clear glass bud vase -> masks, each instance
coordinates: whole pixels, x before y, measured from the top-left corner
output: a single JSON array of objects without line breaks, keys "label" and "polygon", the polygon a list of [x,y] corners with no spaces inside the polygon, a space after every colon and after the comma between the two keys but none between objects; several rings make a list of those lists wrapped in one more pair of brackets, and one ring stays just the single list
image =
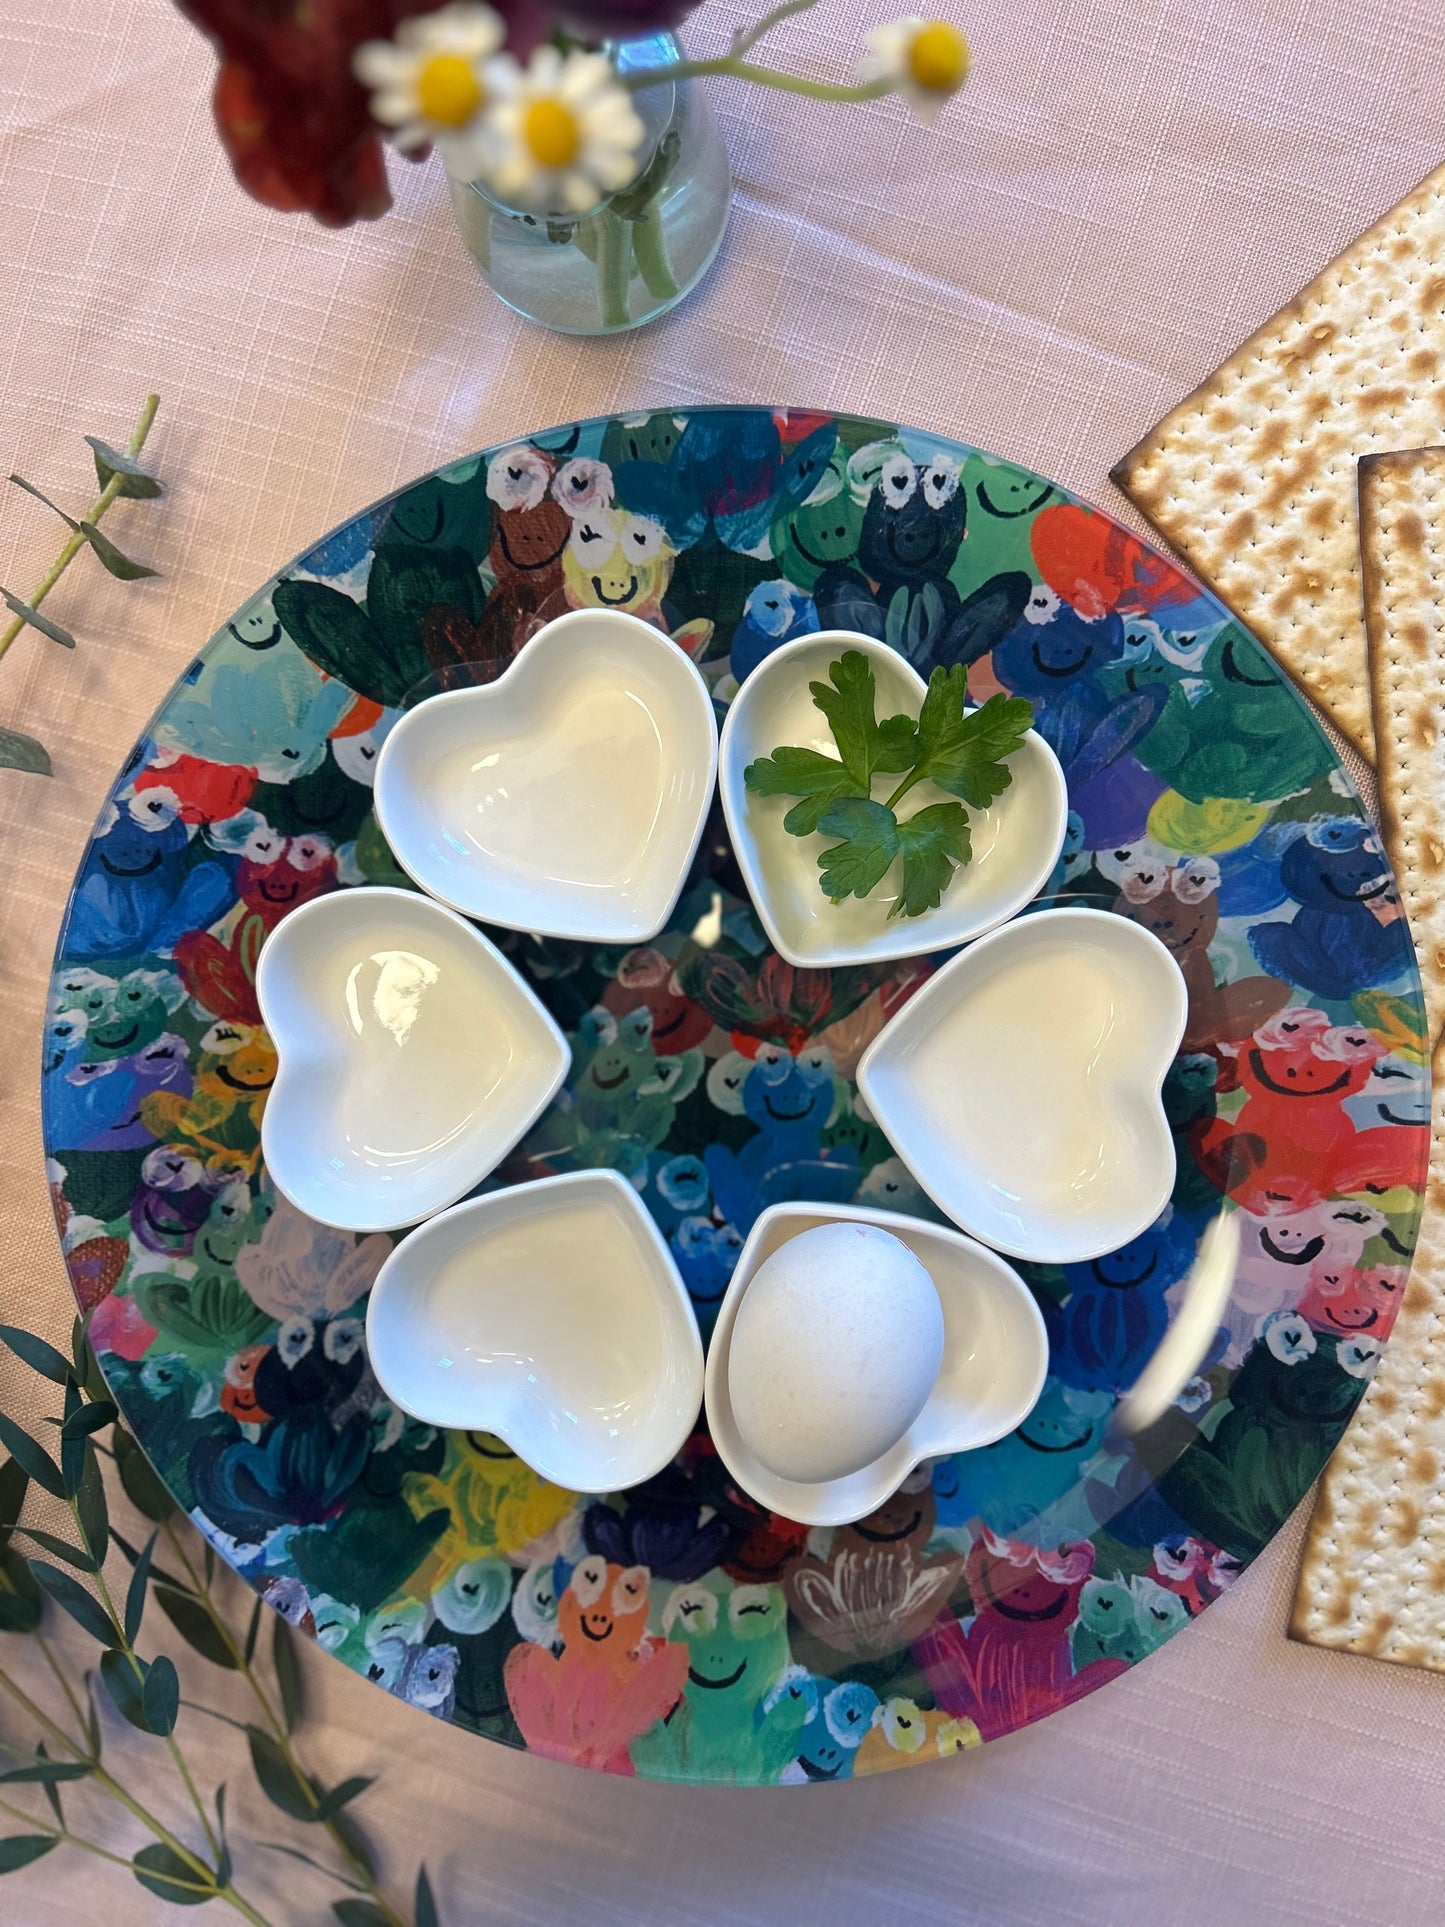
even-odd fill
[{"label": "clear glass bud vase", "polygon": [[[631,184],[584,214],[545,215],[503,204],[481,183],[450,182],[452,201],[461,235],[484,280],[508,306],[548,328],[569,334],[598,335],[638,327],[670,309],[699,282],[717,253],[728,219],[732,184],[727,157],[707,100],[696,82],[663,80],[634,94],[634,105],[646,128],[639,173]],[[681,58],[675,37],[659,34],[607,48],[618,70],[662,67]]]}]

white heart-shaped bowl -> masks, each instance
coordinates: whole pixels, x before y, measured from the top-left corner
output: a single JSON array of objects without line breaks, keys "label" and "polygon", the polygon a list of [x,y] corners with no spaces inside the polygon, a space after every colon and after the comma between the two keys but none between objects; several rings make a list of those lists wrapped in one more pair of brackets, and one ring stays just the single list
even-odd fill
[{"label": "white heart-shaped bowl", "polygon": [[[730,1473],[755,1501],[784,1517],[811,1526],[838,1526],[863,1518],[887,1500],[922,1461],[987,1445],[1013,1431],[1036,1403],[1048,1369],[1048,1342],[1043,1318],[1027,1286],[999,1256],[960,1232],[901,1214],[802,1203],[771,1206],[759,1216],[743,1248],[721,1306],[707,1357],[705,1403],[711,1438]],[[906,1433],[887,1453],[848,1477],[810,1484],[780,1477],[757,1458],[738,1432],[729,1395],[730,1345],[739,1306],[760,1266],[788,1241],[817,1226],[839,1222],[863,1223],[891,1233],[912,1251],[932,1277],[944,1314],[944,1358],[931,1395]]]},{"label": "white heart-shaped bowl", "polygon": [[873,1117],[929,1196],[956,1224],[995,1249],[1025,1260],[1069,1264],[1106,1254],[1140,1234],[1161,1212],[1174,1185],[1176,1152],[1159,1093],[1184,1032],[1188,991],[1167,947],[1138,923],[1103,910],[1066,908],[1034,913],[970,945],[925,983],[876,1038],[859,1064],[857,1085]]},{"label": "white heart-shaped bowl", "polygon": [[665,928],[697,848],[716,781],[718,727],[708,689],[685,650],[652,626],[622,611],[584,610],[561,616],[538,631],[496,682],[430,697],[405,714],[389,734],[376,767],[375,808],[382,829],[401,867],[429,894],[482,921],[541,935],[622,944],[644,942]]},{"label": "white heart-shaped bowl", "polygon": [[262,1121],[262,1150],[271,1179],[296,1207],[319,1222],[363,1233],[412,1224],[451,1204],[486,1177],[542,1112],[565,1080],[571,1055],[560,1029],[509,963],[479,931],[455,913],[408,889],[353,888],[320,897],[290,913],[267,939],[260,956],[256,987],[264,1021],[279,1054],[279,1068]]},{"label": "white heart-shaped bowl", "polygon": [[618,1492],[654,1476],[677,1455],[693,1428],[702,1398],[703,1352],[690,1301],[665,1242],[633,1188],[612,1170],[593,1170],[539,1180],[468,1201],[434,1218],[404,1239],[383,1264],[368,1301],[367,1336],[371,1367],[390,1400],[429,1425],[494,1433],[545,1479],[576,1492]]},{"label": "white heart-shaped bowl", "polygon": [[[916,917],[889,919],[900,888],[897,864],[867,898],[830,902],[820,887],[817,855],[837,839],[818,834],[797,838],[782,828],[793,798],[756,796],[745,788],[745,768],[783,745],[798,745],[836,756],[834,738],[808,690],[849,649],[866,654],[875,672],[879,718],[901,711],[917,716],[927,688],[901,654],[875,639],[842,630],[803,637],[774,651],[743,681],[727,712],[720,748],[720,790],[730,838],[755,908],[773,947],[794,966],[819,968],[893,960],[957,947],[1016,915],[1043,888],[1063,847],[1068,811],[1067,787],[1058,760],[1043,738],[1031,730],[1010,764],[1013,782],[989,809],[969,811],[973,861],[956,871],[937,908]],[[909,792],[908,811],[956,800],[926,781]]]}]

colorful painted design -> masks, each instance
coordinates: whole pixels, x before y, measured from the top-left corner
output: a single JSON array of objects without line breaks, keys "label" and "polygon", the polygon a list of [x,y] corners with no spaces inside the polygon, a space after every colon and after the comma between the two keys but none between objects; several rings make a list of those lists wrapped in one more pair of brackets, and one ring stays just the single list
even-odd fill
[{"label": "colorful painted design", "polygon": [[[46,1045],[44,1115],[58,1223],[74,1287],[124,1415],[185,1508],[254,1587],[347,1663],[414,1704],[492,1738],[607,1771],[682,1780],[811,1783],[910,1765],[986,1741],[1068,1704],[1137,1662],[1204,1609],[1286,1520],[1358,1403],[1402,1296],[1420,1211],[1430,1111],[1422,1007],[1406,926],[1378,837],[1321,732],[1262,652],[1222,608],[1120,526],[1040,478],[949,442],[877,422],[749,409],[583,424],[457,464],[358,517],[251,602],[188,670],[128,762],[84,859],[60,945]],[[585,1501],[543,1483],[491,1436],[437,1433],[388,1406],[364,1355],[364,1298],[391,1241],[323,1230],[276,1197],[259,1159],[259,1122],[276,1062],[254,998],[256,955],[281,916],[321,891],[401,878],[370,811],[376,752],[409,692],[496,674],[549,616],[592,604],[634,609],[692,653],[720,703],[774,647],[819,624],[885,637],[921,670],[964,660],[976,698],[1000,687],[1028,694],[1068,774],[1073,810],[1065,853],[1041,900],[1092,904],[1141,921],[1174,951],[1190,989],[1189,1029],[1164,1091],[1179,1157],[1172,1203],[1143,1237],[1090,1265],[1024,1268],[1050,1323],[1053,1369],[1035,1412],[999,1445],[928,1467],[868,1520],[822,1533],[765,1513],[732,1486],[702,1430],[662,1476],[621,1497]],[[706,1334],[749,1226],[769,1203],[813,1198],[931,1211],[854,1092],[859,1055],[932,964],[798,971],[768,951],[715,815],[669,933],[630,951],[498,935],[572,1041],[565,1092],[492,1182],[602,1165],[632,1180],[672,1247]],[[1195,1377],[1145,1436],[1121,1439],[1110,1417],[1171,1322],[1205,1226],[1236,1211],[1242,1246],[1229,1310]]]}]

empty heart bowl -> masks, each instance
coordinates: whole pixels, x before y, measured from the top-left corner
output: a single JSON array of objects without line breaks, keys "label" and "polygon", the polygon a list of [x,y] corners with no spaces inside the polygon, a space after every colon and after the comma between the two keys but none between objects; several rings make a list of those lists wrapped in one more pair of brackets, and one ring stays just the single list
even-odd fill
[{"label": "empty heart bowl", "polygon": [[388,736],[376,771],[375,806],[381,827],[401,867],[428,893],[472,917],[539,935],[618,943],[643,942],[665,928],[699,842],[717,775],[717,731],[711,696],[684,649],[649,624],[619,611],[583,610],[559,617],[537,632],[496,682],[430,697],[405,714]]},{"label": "empty heart bowl", "polygon": [[262,1015],[279,1055],[279,1069],[261,1123],[264,1160],[275,1185],[306,1215],[336,1227],[367,1233],[414,1223],[454,1202],[487,1176],[556,1095],[571,1062],[567,1043],[549,1015],[501,954],[463,917],[406,889],[355,888],[321,897],[290,912],[261,951],[256,984]]},{"label": "empty heart bowl", "polygon": [[[748,792],[744,770],[782,745],[804,746],[831,757],[838,753],[827,722],[812,701],[809,684],[826,681],[830,666],[851,649],[865,654],[875,673],[879,718],[898,712],[917,716],[927,685],[896,649],[865,636],[837,630],[805,637],[776,649],[744,680],[727,713],[720,750],[720,790],[729,833],[755,909],[774,947],[794,966],[819,968],[894,960],[960,946],[1023,910],[1049,878],[1062,848],[1069,813],[1065,780],[1057,759],[1043,738],[1031,730],[1009,764],[1013,781],[990,808],[969,810],[972,860],[953,875],[937,908],[915,917],[889,917],[901,887],[897,865],[867,897],[832,903],[820,888],[818,854],[836,840],[819,832],[799,839],[782,828],[793,798]],[[926,781],[910,791],[910,810],[955,800]],[[888,792],[880,776],[879,799]]]},{"label": "empty heart bowl", "polygon": [[[842,1525],[866,1516],[890,1497],[922,1461],[990,1444],[1015,1429],[1036,1403],[1047,1371],[1048,1347],[1043,1318],[1028,1288],[1003,1259],[958,1231],[899,1214],[799,1203],[772,1206],[759,1217],[741,1253],[718,1316],[706,1368],[706,1409],[712,1440],[733,1478],[758,1503],[783,1517],[816,1527]],[[825,1440],[836,1476],[789,1477],[782,1464],[802,1465],[811,1444]],[[740,1330],[752,1297],[770,1290],[780,1289],[755,1339]],[[916,1261],[917,1279],[896,1278],[879,1246],[897,1240]],[[857,1279],[836,1244],[850,1232],[860,1238]],[[805,1235],[826,1228],[834,1235],[822,1243]],[[796,1240],[797,1262],[785,1264]]]},{"label": "empty heart bowl", "polygon": [[1174,1143],[1161,1101],[1161,1085],[1183,1036],[1188,998],[1181,971],[1163,943],[1137,923],[1106,911],[1069,908],[1035,913],[972,944],[929,980],[876,1038],[858,1066],[858,1087],[876,1122],[927,1193],[957,1225],[999,1251],[1027,1260],[1068,1264],[1100,1256],[1138,1236],[1162,1211],[1176,1176]]},{"label": "empty heart bowl", "polygon": [[687,1293],[664,1240],[632,1186],[612,1171],[596,1170],[542,1179],[460,1204],[412,1232],[385,1261],[371,1292],[367,1316],[368,1351],[381,1388],[396,1405],[432,1426],[493,1432],[541,1476],[573,1492],[617,1492],[655,1475],[680,1451],[696,1420],[704,1385],[702,1347]]}]

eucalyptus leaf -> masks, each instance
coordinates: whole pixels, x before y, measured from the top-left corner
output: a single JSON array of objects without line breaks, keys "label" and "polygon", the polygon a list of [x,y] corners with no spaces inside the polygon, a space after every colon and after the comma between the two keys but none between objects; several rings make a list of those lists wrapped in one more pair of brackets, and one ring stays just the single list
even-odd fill
[{"label": "eucalyptus leaf", "polygon": [[[169,1587],[180,1593],[191,1596],[191,1587],[152,1560],[151,1569],[151,1579],[156,1585]],[[140,1550],[131,1544],[112,1523],[111,1532],[112,1540],[119,1548],[133,1569],[141,1556]]]},{"label": "eucalyptus leaf", "polygon": [[104,1429],[112,1424],[119,1415],[116,1405],[107,1398],[84,1406],[62,1424],[61,1438],[83,1437]]},{"label": "eucalyptus leaf", "polygon": [[259,1596],[254,1601],[247,1632],[244,1648],[244,1656],[246,1664],[250,1664],[254,1656],[261,1615],[262,1602]]},{"label": "eucalyptus leaf", "polygon": [[93,1770],[88,1763],[53,1760],[38,1756],[33,1763],[0,1773],[0,1784],[13,1783],[49,1783],[87,1777]]},{"label": "eucalyptus leaf", "polygon": [[423,1864],[419,1869],[416,1883],[414,1907],[415,1927],[440,1927],[439,1917],[427,1870]]},{"label": "eucalyptus leaf", "polygon": [[93,1574],[99,1569],[89,1553],[42,1529],[27,1525],[19,1528],[24,1535],[53,1556],[84,1573]]},{"label": "eucalyptus leaf", "polygon": [[15,769],[22,772],[52,776],[53,770],[48,752],[38,740],[22,732],[0,727],[0,766]]},{"label": "eucalyptus leaf", "polygon": [[[47,1779],[42,1784],[43,1792],[59,1826],[63,1828],[66,1824],[58,1782]],[[67,1763],[62,1763],[68,1767],[70,1776],[91,1770],[89,1763]],[[37,1744],[37,1756],[42,1763],[51,1764],[44,1742],[40,1740]]]},{"label": "eucalyptus leaf", "polygon": [[253,1725],[246,1728],[253,1768],[263,1791],[271,1802],[293,1819],[309,1824],[317,1819],[317,1811],[274,1737]]},{"label": "eucalyptus leaf", "polygon": [[63,1386],[76,1378],[76,1373],[70,1360],[44,1339],[22,1328],[8,1324],[0,1324],[0,1340],[18,1357],[33,1370]]},{"label": "eucalyptus leaf", "polygon": [[187,1644],[213,1664],[227,1670],[237,1670],[237,1659],[203,1604],[195,1596],[177,1591],[168,1584],[157,1583],[154,1588],[155,1599],[171,1623]]},{"label": "eucalyptus leaf", "polygon": [[108,1507],[98,1457],[91,1442],[87,1438],[84,1442],[84,1458],[82,1475],[76,1499],[77,1514],[86,1545],[99,1565],[103,1565],[108,1548],[109,1534]]},{"label": "eucalyptus leaf", "polygon": [[51,640],[67,648],[75,649],[77,640],[68,630],[40,612],[37,608],[0,586],[0,599],[13,614]]},{"label": "eucalyptus leaf", "polygon": [[42,1595],[28,1564],[12,1546],[0,1547],[0,1632],[27,1634],[38,1630],[42,1616]]},{"label": "eucalyptus leaf", "polygon": [[376,1904],[368,1899],[356,1898],[332,1902],[332,1911],[337,1920],[343,1923],[343,1927],[389,1927],[387,1916]]},{"label": "eucalyptus leaf", "polygon": [[173,1663],[166,1655],[159,1655],[149,1664],[143,1692],[144,1719],[147,1730],[164,1738],[174,1730],[179,1710],[179,1680]]},{"label": "eucalyptus leaf", "polygon": [[122,476],[122,482],[117,492],[120,497],[135,499],[156,499],[164,493],[164,484],[133,457],[116,450],[97,437],[86,435],[84,439],[92,450],[98,479],[102,488],[108,486],[113,476]]},{"label": "eucalyptus leaf", "polygon": [[374,1783],[374,1776],[353,1776],[322,1795],[315,1817],[318,1822],[325,1823]]},{"label": "eucalyptus leaf", "polygon": [[146,1670],[144,1662],[132,1660],[119,1650],[110,1649],[101,1656],[100,1669],[102,1681],[113,1704],[127,1722],[142,1732],[151,1731],[147,1720],[144,1699]]},{"label": "eucalyptus leaf", "polygon": [[87,1345],[82,1366],[82,1387],[87,1398],[93,1402],[103,1402],[109,1399],[109,1389],[94,1352]]},{"label": "eucalyptus leaf", "polygon": [[77,527],[109,574],[120,580],[130,581],[157,576],[156,570],[129,557],[122,551],[90,521],[82,521]]},{"label": "eucalyptus leaf", "polygon": [[65,1426],[84,1408],[80,1387],[73,1381],[66,1384],[64,1391],[63,1419],[59,1447],[59,1463],[67,1497],[74,1499],[78,1492],[84,1469],[84,1456],[85,1442],[83,1436],[73,1433],[66,1435]]},{"label": "eucalyptus leaf", "polygon": [[86,1320],[78,1312],[72,1321],[71,1334],[71,1352],[76,1375],[83,1378],[85,1371],[85,1360],[89,1350],[86,1334]]},{"label": "eucalyptus leaf", "polygon": [[175,1501],[142,1449],[130,1434],[117,1425],[112,1441],[123,1487],[132,1504],[150,1521],[162,1524],[169,1520],[177,1510]]},{"label": "eucalyptus leaf", "polygon": [[287,1733],[294,1732],[303,1711],[301,1678],[294,1634],[288,1622],[278,1613],[274,1617],[272,1654]]},{"label": "eucalyptus leaf", "polygon": [[136,1852],[131,1863],[135,1876],[141,1885],[162,1899],[178,1905],[194,1906],[203,1904],[216,1896],[218,1889],[209,1876],[202,1885],[202,1877],[163,1842],[156,1842]]},{"label": "eucalyptus leaf", "polygon": [[41,1857],[60,1843],[53,1834],[39,1835],[17,1835],[0,1839],[0,1874],[16,1871]]},{"label": "eucalyptus leaf", "polygon": [[156,1537],[153,1532],[143,1551],[135,1562],[124,1609],[124,1629],[127,1643],[133,1647],[140,1631],[144,1610]]},{"label": "eucalyptus leaf", "polygon": [[227,1837],[225,1811],[226,1785],[221,1784],[215,1793],[215,1804],[217,1819],[217,1830],[221,1848],[216,1870],[217,1884],[224,1888],[232,1884],[232,1859]]},{"label": "eucalyptus leaf", "polygon": [[102,1750],[102,1734],[94,1690],[93,1674],[87,1669],[84,1678],[87,1706],[86,1723],[86,1734],[92,1758],[99,1763]]},{"label": "eucalyptus leaf", "polygon": [[79,533],[81,525],[70,516],[35,486],[13,471],[8,478],[11,483],[17,486],[50,509],[74,532]]},{"label": "eucalyptus leaf", "polygon": [[19,1462],[11,1457],[0,1468],[0,1548],[8,1544],[12,1530],[20,1518],[29,1484],[28,1476]]},{"label": "eucalyptus leaf", "polygon": [[44,1591],[88,1632],[108,1648],[114,1643],[115,1631],[107,1615],[98,1601],[70,1575],[41,1561],[31,1560],[30,1570]]},{"label": "eucalyptus leaf", "polygon": [[59,1467],[44,1448],[4,1412],[0,1412],[0,1442],[28,1476],[54,1496],[63,1500],[69,1495]]}]

